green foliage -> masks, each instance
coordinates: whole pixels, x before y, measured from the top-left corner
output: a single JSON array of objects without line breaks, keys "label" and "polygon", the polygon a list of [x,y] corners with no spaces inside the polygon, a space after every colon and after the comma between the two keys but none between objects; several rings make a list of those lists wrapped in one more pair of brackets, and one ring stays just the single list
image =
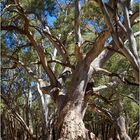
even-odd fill
[{"label": "green foliage", "polygon": [[133,9],[139,9],[139,2],[134,2],[136,3],[133,3],[132,7],[133,5]]},{"label": "green foliage", "polygon": [[101,24],[102,20],[101,16],[102,17],[101,11],[99,7],[96,2],[90,1],[86,3],[85,3],[83,7],[83,14],[84,18],[91,20],[95,20],[100,22]]},{"label": "green foliage", "polygon": [[0,110],[2,113],[2,111],[5,107],[5,105],[1,100],[0,105]]},{"label": "green foliage", "polygon": [[23,7],[24,8],[28,11],[30,11],[37,14],[41,14],[44,13],[45,10],[47,12],[51,15],[55,14],[55,8],[56,2],[53,0],[46,0],[42,1],[32,0],[20,0],[20,2]]},{"label": "green foliage", "polygon": [[[131,123],[137,121],[137,118],[139,114],[139,107],[137,103],[136,105],[136,103],[131,101],[131,99],[125,97],[124,100],[124,109],[127,113],[130,119],[132,120],[130,121]],[[134,96],[133,97],[134,99]]]}]

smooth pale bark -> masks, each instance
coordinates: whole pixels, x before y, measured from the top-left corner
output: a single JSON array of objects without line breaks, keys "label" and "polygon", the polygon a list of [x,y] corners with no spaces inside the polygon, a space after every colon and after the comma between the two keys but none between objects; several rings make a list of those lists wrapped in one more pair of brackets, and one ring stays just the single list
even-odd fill
[{"label": "smooth pale bark", "polygon": [[125,118],[123,116],[119,116],[121,117],[117,118],[117,122],[118,128],[120,130],[118,130],[120,137],[121,140],[131,140],[131,139],[128,135],[126,131],[126,129]]},{"label": "smooth pale bark", "polygon": [[43,109],[44,116],[45,120],[45,125],[47,129],[48,123],[48,95],[47,94],[43,94],[41,90],[40,91],[40,87],[38,83],[37,84],[37,88],[40,95],[42,105]]},{"label": "smooth pale bark", "polygon": [[126,125],[125,120],[126,122],[124,115],[124,111],[122,102],[121,97],[121,96],[119,93],[117,97],[118,101],[116,107],[117,105],[117,117],[116,121],[117,129],[119,131],[117,131],[121,140],[131,140],[131,139],[128,135],[126,129]]},{"label": "smooth pale bark", "polygon": [[79,0],[75,0],[75,39],[78,46],[80,47],[82,41],[81,30],[80,24],[81,22],[81,12],[80,1]]},{"label": "smooth pale bark", "polygon": [[32,102],[32,93],[31,89],[29,89],[28,102],[28,118],[29,126],[28,126],[31,132],[32,133],[33,133],[33,129],[32,118],[31,114]]},{"label": "smooth pale bark", "polygon": [[[55,47],[53,54],[52,59],[53,61],[56,57],[57,53],[57,49]],[[52,70],[54,73],[55,69],[56,63],[52,64]]]},{"label": "smooth pale bark", "polygon": [[75,6],[75,10],[74,11],[75,17],[74,21],[75,27],[74,25],[75,29],[74,27],[75,31],[75,54],[77,61],[78,64],[82,59],[83,58],[81,48],[82,39],[81,32],[81,10],[80,1],[79,0],[75,0],[74,2]]},{"label": "smooth pale bark", "polygon": [[102,1],[99,1],[99,4],[101,9],[104,16],[105,21],[107,25],[110,30],[110,32],[116,45],[125,56],[129,61],[131,64],[131,65],[133,68],[136,81],[139,82],[139,66],[137,60],[131,51],[125,47],[124,46],[122,40],[121,41],[120,37],[118,37],[116,32],[115,31],[113,24],[111,21],[110,16],[109,18],[109,14],[105,6]]},{"label": "smooth pale bark", "polygon": [[132,29],[129,17],[129,13],[127,8],[126,5],[122,4],[124,12],[124,18],[126,26],[128,39],[129,43],[130,50],[133,54],[137,60],[138,62],[138,57],[137,46],[136,41],[134,35],[132,31]]}]

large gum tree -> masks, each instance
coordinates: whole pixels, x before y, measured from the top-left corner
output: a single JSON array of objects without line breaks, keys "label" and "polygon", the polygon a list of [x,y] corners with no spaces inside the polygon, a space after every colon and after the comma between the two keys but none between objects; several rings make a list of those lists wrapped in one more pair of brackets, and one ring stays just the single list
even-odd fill
[{"label": "large gum tree", "polygon": [[[2,55],[3,61],[8,60],[12,65],[9,69],[13,70],[17,67],[22,67],[27,73],[32,84],[36,85],[41,98],[45,118],[46,128],[49,130],[47,101],[50,97],[54,101],[56,109],[55,112],[55,118],[50,130],[47,133],[47,139],[62,140],[95,140],[96,136],[86,128],[83,120],[88,107],[92,108],[92,109],[96,107],[95,103],[89,103],[90,98],[95,95],[100,98],[98,91],[105,89],[112,86],[118,82],[118,80],[102,85],[94,86],[95,81],[94,76],[96,74],[103,74],[112,78],[115,77],[123,83],[138,86],[139,84],[139,59],[136,38],[139,34],[139,31],[135,33],[132,30],[132,26],[136,24],[139,13],[138,8],[131,8],[131,1],[125,0],[110,0],[107,2],[99,0],[88,0],[82,1],[78,0],[68,1],[59,1],[47,0],[39,1],[33,2],[35,1],[12,0],[14,1],[2,1],[2,8],[1,29],[3,34],[8,33],[7,38],[6,44],[10,44],[8,38],[13,38],[12,43],[16,42],[14,52],[8,52],[4,47],[2,50]],[[103,67],[109,59],[116,53],[126,58],[132,70],[133,81],[127,79],[127,75],[122,76],[116,73],[112,73]],[[118,117],[114,117],[106,110],[98,109],[112,121],[117,129],[119,139],[131,140],[127,133],[125,125],[125,118],[121,110],[121,100],[117,105],[120,109]],[[19,121],[23,126],[29,135],[31,139],[37,139],[37,136],[33,135],[33,130],[31,131],[22,118],[13,110],[13,113],[17,116]],[[23,54],[20,55],[20,49],[28,47],[25,53],[31,51],[29,58],[25,60],[20,58]],[[93,23],[95,28],[101,27],[100,29],[94,30],[92,35],[90,32],[91,21]],[[8,104],[7,100],[2,95],[2,99]],[[47,78],[43,80],[42,75],[46,75]],[[56,21],[51,21],[53,17]],[[31,102],[29,97],[29,107]],[[35,54],[38,57],[34,57]]]}]

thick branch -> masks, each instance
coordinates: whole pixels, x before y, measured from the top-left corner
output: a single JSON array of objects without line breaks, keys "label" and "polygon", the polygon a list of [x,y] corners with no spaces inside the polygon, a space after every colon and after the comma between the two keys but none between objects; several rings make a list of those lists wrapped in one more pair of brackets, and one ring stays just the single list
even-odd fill
[{"label": "thick branch", "polygon": [[[109,61],[109,58],[116,52],[109,50],[105,50],[96,58],[94,64],[95,62],[96,67],[103,67],[103,66],[108,59]],[[139,13],[137,10],[133,15],[132,14],[130,18],[131,24],[132,25],[134,25],[136,17],[137,18],[139,14]],[[125,37],[124,40],[124,42],[126,40],[126,36],[123,31],[120,31],[117,33],[123,37]],[[110,46],[113,46],[111,47],[116,49],[115,50],[118,50],[120,52],[119,48],[116,48],[115,45],[114,41],[113,40],[110,44]],[[125,44],[127,42],[123,43]]]},{"label": "thick branch", "polygon": [[[26,35],[26,31],[17,27],[17,26],[10,25],[8,26],[1,25],[1,30],[14,31],[15,31],[23,35]],[[2,22],[2,24],[3,24],[3,23]]]},{"label": "thick branch", "polygon": [[108,27],[109,28],[113,38],[116,45],[124,54],[131,64],[134,70],[135,78],[138,83],[139,79],[139,67],[137,61],[134,56],[128,49],[124,47],[122,42],[120,38],[118,38],[113,26],[112,22],[111,21],[107,10],[105,6],[102,1],[99,1],[99,4],[103,14]]},{"label": "thick branch", "polygon": [[57,80],[54,74],[48,64],[47,59],[45,55],[44,50],[42,47],[38,46],[32,35],[28,32],[27,36],[30,41],[37,52],[40,59],[40,61],[44,69],[47,73],[49,78],[52,85],[55,86],[57,85]]},{"label": "thick branch", "polygon": [[26,35],[31,43],[32,45],[35,49],[36,50],[43,68],[44,68],[45,72],[47,73],[50,80],[51,84],[55,86],[56,84],[57,86],[57,80],[54,74],[49,66],[47,62],[47,59],[45,55],[44,50],[42,47],[38,46],[36,42],[30,32],[28,31],[23,30],[15,26],[9,25],[11,26],[1,26],[1,28],[2,30],[15,31],[23,35]]},{"label": "thick branch", "polygon": [[65,63],[62,62],[56,59],[54,60],[48,60],[48,63],[57,63],[63,66],[69,67],[73,69],[75,68],[74,65],[69,64]]},{"label": "thick branch", "polygon": [[107,39],[108,38],[110,34],[108,30],[104,30],[104,31],[100,33],[100,34],[95,41],[95,43],[94,43],[92,48],[87,54],[85,58],[87,61],[91,63],[93,61],[94,61],[95,58],[102,52],[104,48],[104,44]]},{"label": "thick branch", "polygon": [[132,29],[129,17],[129,13],[127,8],[125,4],[123,2],[122,5],[124,13],[124,18],[127,31],[127,33],[130,49],[131,51],[137,60],[138,60],[138,56],[137,47],[136,41],[132,32]]},{"label": "thick branch", "polygon": [[79,47],[81,44],[82,39],[81,34],[80,23],[81,19],[80,10],[80,1],[79,0],[75,0],[75,34],[76,42],[78,45]]}]

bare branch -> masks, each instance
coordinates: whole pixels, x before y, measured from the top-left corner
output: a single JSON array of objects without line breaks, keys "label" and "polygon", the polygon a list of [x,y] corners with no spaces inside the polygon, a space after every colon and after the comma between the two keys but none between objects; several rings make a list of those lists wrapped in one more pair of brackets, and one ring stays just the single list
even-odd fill
[{"label": "bare branch", "polygon": [[70,62],[68,54],[65,48],[65,47],[58,38],[52,35],[48,26],[46,26],[46,27],[43,31],[43,32],[54,46],[62,56],[64,58],[64,62],[70,64]]},{"label": "bare branch", "polygon": [[108,30],[104,30],[104,31],[100,33],[100,34],[96,39],[94,44],[93,45],[92,49],[87,53],[85,58],[89,63],[93,62],[96,57],[102,52],[104,48],[104,44],[107,39],[108,38],[110,34]]},{"label": "bare branch", "polygon": [[80,1],[79,0],[75,0],[75,42],[76,40],[75,47],[75,54],[78,62],[80,62],[82,59],[82,54],[80,49],[81,49],[82,38],[81,33],[80,25],[81,19],[81,14]]},{"label": "bare branch", "polygon": [[[28,30],[28,28],[24,29],[24,30],[12,25],[8,26],[3,26],[2,24],[1,28],[2,30],[15,31],[23,35],[26,35],[31,43],[33,47],[34,47],[37,52],[38,55],[40,59],[40,61],[42,65],[42,66],[48,75],[48,76],[50,79],[51,84],[53,85],[57,85],[57,80],[54,74],[51,69],[47,63],[47,60],[45,55],[44,50],[40,45],[39,47],[36,41],[35,41],[33,36]],[[26,23],[28,21],[25,21],[25,25]],[[28,20],[27,18],[26,20]]]},{"label": "bare branch", "polygon": [[80,1],[79,0],[75,0],[75,31],[76,45],[77,43],[80,48],[82,42],[81,31],[80,26],[81,18],[81,14],[79,13],[81,13],[80,9],[81,11],[80,6]]},{"label": "bare branch", "polygon": [[[140,31],[134,33],[134,37],[136,37],[140,36]],[[125,44],[129,41],[127,40],[123,43]]]},{"label": "bare branch", "polygon": [[104,108],[102,108],[98,106],[93,103],[90,103],[89,106],[91,111],[99,113],[107,117],[110,121],[114,122],[115,120],[115,118],[113,114],[108,110]]},{"label": "bare branch", "polygon": [[129,14],[128,9],[125,3],[121,3],[121,4],[123,8],[124,14],[124,18],[127,31],[127,35],[129,43],[130,49],[133,54],[138,61],[138,57],[137,46],[136,41],[132,32],[132,29],[129,17]]},{"label": "bare branch", "polygon": [[76,68],[74,66],[70,64],[64,63],[56,59],[54,60],[48,60],[48,63],[57,63],[63,66],[65,66],[69,67],[73,69]]},{"label": "bare branch", "polygon": [[124,54],[131,64],[134,70],[135,78],[138,83],[139,79],[139,66],[137,62],[137,61],[132,53],[126,48],[124,46],[120,38],[119,39],[114,29],[113,25],[111,21],[107,10],[105,6],[102,1],[99,1],[99,4],[103,14],[108,27],[109,28],[113,38],[116,45]]},{"label": "bare branch", "polygon": [[38,46],[36,42],[30,32],[28,32],[27,35],[28,38],[32,44],[32,45],[35,49],[37,52],[40,59],[40,61],[44,69],[47,73],[49,77],[50,81],[53,86],[57,85],[57,80],[49,65],[48,64],[47,59],[45,55],[44,49],[40,46]]},{"label": "bare branch", "polygon": [[[36,81],[38,81],[38,77],[34,74],[32,70],[22,62],[20,61],[16,58],[12,56],[5,54],[3,55],[2,56],[2,57],[6,57],[9,58],[9,59],[14,61],[14,64],[16,64],[16,68],[18,65],[23,67],[29,75],[30,77]],[[11,67],[10,68],[10,69],[14,69],[14,65]],[[9,68],[5,68],[8,69],[9,69]]]},{"label": "bare branch", "polygon": [[[16,26],[11,25],[7,26],[1,25],[1,30],[14,31],[15,31],[23,35],[26,35],[27,33],[25,30],[21,29]],[[3,23],[2,22],[2,24],[3,24]]]},{"label": "bare branch", "polygon": [[135,20],[139,15],[139,10],[137,10],[137,12],[136,10],[130,18],[130,20],[131,26],[135,24]]},{"label": "bare branch", "polygon": [[97,68],[96,71],[100,73],[102,73],[108,76],[113,77],[117,77],[118,78],[125,84],[136,86],[140,86],[139,85],[138,83],[131,82],[127,79],[124,77],[123,77],[120,75],[116,73],[113,73],[105,69],[101,68]]}]

